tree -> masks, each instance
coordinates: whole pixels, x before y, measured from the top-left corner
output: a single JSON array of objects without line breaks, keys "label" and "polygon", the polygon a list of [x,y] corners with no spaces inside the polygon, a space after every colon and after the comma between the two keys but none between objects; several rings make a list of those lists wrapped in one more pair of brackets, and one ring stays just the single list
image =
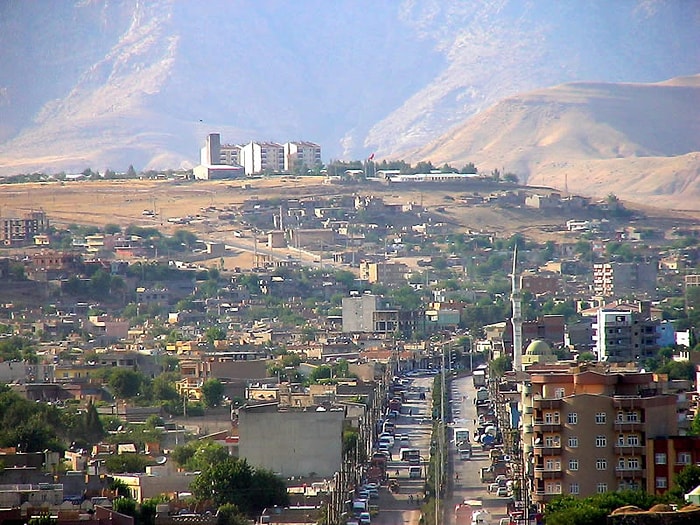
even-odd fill
[{"label": "tree", "polygon": [[137,515],[136,501],[131,498],[127,497],[120,497],[113,500],[112,505],[113,510],[118,513],[123,514],[134,517]]},{"label": "tree", "polygon": [[205,331],[205,336],[209,344],[213,345],[215,341],[220,340],[226,340],[226,332],[223,328],[216,326],[211,326]]},{"label": "tree", "polygon": [[682,500],[684,495],[700,485],[700,466],[696,465],[687,465],[674,477],[674,485],[671,491],[672,494]]},{"label": "tree", "polygon": [[500,377],[507,371],[511,370],[512,366],[512,359],[508,356],[502,356],[492,360],[489,364],[489,376]]},{"label": "tree", "polygon": [[216,515],[216,525],[248,525],[249,523],[244,514],[240,512],[239,508],[233,504],[224,504],[218,508]]},{"label": "tree", "polygon": [[97,443],[105,436],[106,432],[105,432],[95,406],[90,399],[86,410],[83,414],[81,429],[81,435],[88,443],[93,444]]},{"label": "tree", "polygon": [[131,473],[144,472],[149,460],[143,456],[135,453],[121,453],[123,454],[110,455],[105,461],[105,467],[108,472],[113,473]]},{"label": "tree", "polygon": [[115,396],[121,399],[128,399],[134,397],[138,394],[140,388],[143,381],[143,376],[139,373],[131,370],[120,368],[111,372],[108,383]]},{"label": "tree", "polygon": [[117,224],[111,223],[109,223],[104,226],[103,230],[105,234],[115,234],[121,232],[121,227]]},{"label": "tree", "polygon": [[258,515],[263,509],[279,505],[288,505],[288,498],[284,481],[275,475],[264,470],[254,470],[246,461],[228,456],[225,460],[206,466],[189,486],[195,498],[200,502],[211,501],[218,507],[227,504],[236,505],[242,512],[248,516]]},{"label": "tree", "polygon": [[223,399],[224,387],[220,380],[214,378],[206,381],[202,384],[201,389],[202,392],[204,405],[208,408],[218,407]]}]

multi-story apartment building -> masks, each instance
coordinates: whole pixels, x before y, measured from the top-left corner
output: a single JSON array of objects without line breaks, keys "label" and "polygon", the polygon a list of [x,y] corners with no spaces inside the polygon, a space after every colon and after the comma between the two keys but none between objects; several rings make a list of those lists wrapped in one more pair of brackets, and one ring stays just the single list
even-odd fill
[{"label": "multi-story apartment building", "polygon": [[285,171],[293,171],[299,167],[312,168],[321,164],[321,149],[319,145],[311,142],[299,141],[301,142],[288,142],[284,144],[284,158],[285,162],[284,167]]},{"label": "multi-story apartment building", "polygon": [[647,440],[677,435],[676,396],[661,393],[662,387],[651,374],[627,369],[609,369],[600,364],[589,368],[560,363],[534,365],[528,368],[529,382],[523,383],[521,399],[524,457],[533,457],[529,469],[533,501],[543,506],[558,494],[569,494],[582,497],[619,489],[643,488],[647,486],[649,462]]},{"label": "multi-story apartment building", "polygon": [[402,263],[386,262],[373,262],[361,261],[359,267],[360,280],[367,280],[370,284],[380,283],[388,286],[406,284],[406,276],[409,270],[407,265]]},{"label": "multi-story apartment building", "polygon": [[241,147],[240,154],[240,163],[243,167],[246,175],[268,172],[279,172],[285,170],[285,152],[284,148],[281,144],[270,142],[251,142]]},{"label": "multi-story apartment building", "polygon": [[32,243],[35,235],[41,234],[47,231],[49,226],[49,222],[46,214],[42,211],[31,212],[20,218],[0,218],[0,243],[9,246],[23,244]]},{"label": "multi-story apartment building", "polygon": [[220,152],[219,163],[221,164],[230,165],[234,166],[241,165],[240,159],[241,155],[241,146],[233,144],[222,144],[220,148]]},{"label": "multi-story apartment building", "polygon": [[648,461],[645,491],[650,494],[664,494],[673,486],[676,476],[687,466],[700,464],[700,436],[672,436],[674,437],[648,439],[646,443]]},{"label": "multi-story apartment building", "polygon": [[658,263],[655,259],[650,261],[625,263],[621,262],[595,263],[593,267],[593,291],[596,296],[607,297],[630,295],[652,298],[656,297],[656,289],[658,274]]},{"label": "multi-story apartment building", "polygon": [[422,312],[417,310],[403,311],[394,307],[383,297],[370,294],[364,294],[359,296],[345,297],[342,301],[342,332],[347,333],[362,333],[391,334],[397,331],[404,333],[409,333],[423,327],[424,321],[424,316]]},{"label": "multi-story apartment building", "polygon": [[612,361],[619,362],[638,361],[645,358],[654,356],[659,349],[657,328],[660,321],[650,319],[644,311],[638,312],[621,309],[609,309],[599,308],[596,317],[596,322],[592,325],[595,350],[599,361]]}]

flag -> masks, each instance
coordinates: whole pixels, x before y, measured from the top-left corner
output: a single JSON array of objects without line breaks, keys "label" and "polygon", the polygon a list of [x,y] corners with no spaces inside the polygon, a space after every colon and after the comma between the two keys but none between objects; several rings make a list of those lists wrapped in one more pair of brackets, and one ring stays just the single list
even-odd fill
[{"label": "flag", "polygon": [[372,161],[374,159],[375,153],[373,153],[369,156],[368,161]]}]

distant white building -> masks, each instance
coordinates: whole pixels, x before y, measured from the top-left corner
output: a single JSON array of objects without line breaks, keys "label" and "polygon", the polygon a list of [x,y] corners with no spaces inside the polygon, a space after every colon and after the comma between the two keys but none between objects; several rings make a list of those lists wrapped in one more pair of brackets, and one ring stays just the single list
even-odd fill
[{"label": "distant white building", "polygon": [[280,172],[285,170],[285,152],[284,147],[280,144],[272,142],[252,142],[241,147],[240,156],[240,162],[244,169],[246,175],[268,172]]},{"label": "distant white building", "polygon": [[302,142],[288,142],[284,144],[285,171],[294,171],[295,167],[300,166],[308,169],[321,165],[321,149],[319,145],[314,143],[301,141]]},{"label": "distant white building", "polygon": [[239,165],[222,164],[221,155],[222,148],[221,145],[220,134],[216,133],[210,133],[207,137],[204,147],[200,150],[200,164],[192,170],[196,179],[201,180],[226,179],[242,177],[244,174],[244,169]]}]

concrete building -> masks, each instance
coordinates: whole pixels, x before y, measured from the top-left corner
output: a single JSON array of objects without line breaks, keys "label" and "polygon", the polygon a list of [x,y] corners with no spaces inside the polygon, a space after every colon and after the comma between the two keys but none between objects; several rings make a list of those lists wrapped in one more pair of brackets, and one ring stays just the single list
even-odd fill
[{"label": "concrete building", "polygon": [[205,144],[200,151],[200,164],[193,169],[193,173],[196,179],[201,180],[228,179],[242,177],[244,174],[244,170],[240,165],[231,163],[223,163],[221,159],[222,155],[222,147],[219,133],[211,133],[207,135]]},{"label": "concrete building", "polygon": [[660,322],[651,319],[642,312],[619,309],[611,309],[599,308],[596,317],[596,321],[592,326],[596,353],[598,361],[629,362],[655,356],[659,348],[657,328]]},{"label": "concrete building", "polygon": [[345,414],[342,408],[328,410],[324,408],[280,411],[275,403],[258,406],[245,406],[240,409],[238,422],[239,436],[239,456],[253,466],[268,469],[284,477],[298,476],[303,477],[315,476],[330,478],[341,469],[342,457],[342,433]]},{"label": "concrete building", "polygon": [[676,476],[687,466],[700,464],[700,436],[673,436],[648,439],[646,443],[648,461],[645,491],[650,494],[664,494],[674,485]]},{"label": "concrete building", "polygon": [[311,142],[300,141],[298,142],[288,142],[284,144],[284,167],[285,171],[292,172],[297,168],[301,167],[310,169],[321,165],[321,149],[319,145]]},{"label": "concrete building", "polygon": [[392,333],[398,329],[399,315],[398,310],[390,305],[389,302],[382,297],[369,294],[366,294],[354,297],[344,297],[342,301],[342,315],[343,333],[367,332],[372,333]]},{"label": "concrete building", "polygon": [[629,295],[641,297],[655,298],[658,273],[658,264],[656,260],[651,261],[623,263],[619,262],[597,263],[593,265],[593,289],[594,295],[602,297],[611,297]]},{"label": "concrete building", "polygon": [[601,365],[575,367],[563,363],[533,365],[527,370],[531,377],[521,386],[522,430],[524,453],[533,459],[528,469],[532,485],[533,502],[543,505],[560,494],[584,497],[599,493],[624,489],[644,489],[647,485],[647,470],[650,460],[647,451],[647,440],[677,435],[676,396],[661,393],[663,385],[655,381],[653,374],[624,369],[607,369]]},{"label": "concrete building", "polygon": [[406,284],[406,276],[409,271],[408,267],[405,263],[385,262],[373,262],[361,261],[359,267],[360,279],[368,281],[370,284],[379,283],[389,286],[398,285]]},{"label": "concrete building", "polygon": [[48,218],[43,211],[36,211],[25,214],[23,217],[0,218],[0,243],[9,246],[34,243],[34,236],[45,233],[49,227],[49,223]]},{"label": "concrete building", "polygon": [[240,156],[240,162],[244,169],[245,175],[257,174],[267,172],[280,172],[285,170],[285,148],[280,144],[272,142],[251,142],[241,147]]}]

